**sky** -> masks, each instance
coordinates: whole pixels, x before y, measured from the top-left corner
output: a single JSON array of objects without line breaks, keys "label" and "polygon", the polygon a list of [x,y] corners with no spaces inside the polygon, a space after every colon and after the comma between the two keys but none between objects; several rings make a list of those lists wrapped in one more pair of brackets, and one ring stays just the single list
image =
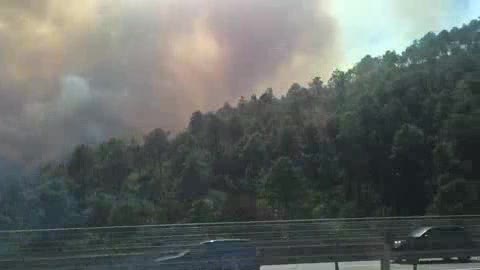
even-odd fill
[{"label": "sky", "polygon": [[271,86],[277,95],[283,94],[293,82],[305,84],[315,76],[321,76],[326,82],[334,68],[347,69],[357,62],[366,54],[381,55],[387,50],[401,51],[429,31],[436,31],[462,25],[479,16],[480,1],[474,0],[195,0],[0,0],[0,158],[32,164],[48,161],[69,152],[78,143],[97,143],[114,136],[124,137],[141,134],[158,127],[176,132],[184,129],[192,112],[214,110],[227,101],[234,103],[240,97],[262,92]]}]

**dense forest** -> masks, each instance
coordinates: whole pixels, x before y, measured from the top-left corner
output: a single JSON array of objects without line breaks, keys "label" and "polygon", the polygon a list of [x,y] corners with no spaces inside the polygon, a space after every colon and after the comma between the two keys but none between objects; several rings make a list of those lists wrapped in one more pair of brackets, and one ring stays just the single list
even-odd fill
[{"label": "dense forest", "polygon": [[366,56],[349,71],[334,71],[327,83],[316,77],[306,87],[293,83],[284,96],[275,97],[271,88],[258,96],[242,97],[236,106],[226,104],[215,112],[194,112],[185,130],[175,135],[158,128],[139,139],[124,140],[113,138],[99,145],[78,145],[67,159],[46,165],[36,176],[5,174],[0,182],[0,224],[3,229],[37,227],[91,226],[307,218],[480,213],[480,54],[480,20],[474,20],[467,25],[438,33],[429,33],[399,54],[391,50],[378,57]]}]

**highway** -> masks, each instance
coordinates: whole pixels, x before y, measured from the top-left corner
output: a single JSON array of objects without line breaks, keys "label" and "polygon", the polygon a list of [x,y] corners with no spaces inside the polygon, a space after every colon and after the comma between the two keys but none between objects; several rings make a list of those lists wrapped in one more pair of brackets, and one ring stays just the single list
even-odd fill
[{"label": "highway", "polygon": [[[0,269],[22,270],[26,269],[45,270],[71,270],[75,269],[90,270],[163,269],[153,260],[161,256],[173,254],[195,247],[202,241],[214,239],[251,239],[260,250],[261,262],[268,265],[262,266],[260,270],[335,270],[335,263],[315,263],[338,259],[351,262],[340,262],[339,270],[380,270],[379,258],[384,255],[385,247],[384,243],[386,231],[401,236],[408,234],[412,229],[424,226],[443,226],[447,224],[460,224],[467,227],[478,248],[470,250],[468,254],[476,256],[480,253],[480,216],[419,217],[336,219],[226,223],[198,224],[175,224],[144,226],[131,226],[88,228],[68,228],[37,230],[0,231]],[[480,257],[476,257],[470,263],[454,261],[447,263],[440,260],[421,261],[416,270],[480,270]],[[391,264],[391,270],[409,270],[414,268],[409,264]],[[281,263],[305,262],[305,264],[287,265]]]},{"label": "highway", "polygon": [[[476,258],[469,263],[461,263],[454,261],[448,263],[438,260],[421,261],[416,270],[480,270],[480,258]],[[262,266],[261,270],[334,270],[335,268],[333,263],[319,263],[317,264],[304,264],[292,265],[270,266]],[[339,270],[380,270],[380,265],[379,261],[359,261],[357,262],[349,262],[339,263]],[[391,270],[412,270],[413,268],[411,264],[391,264]]]},{"label": "highway", "polygon": [[[26,269],[44,270],[48,269],[69,270],[76,269],[95,270],[136,269],[140,266],[138,269],[163,269],[156,266],[153,268],[148,267],[142,268],[142,264],[146,262],[141,259],[129,259],[121,262],[119,261],[115,263],[109,262],[97,261],[93,262],[77,261],[70,260],[64,263],[42,262],[37,262],[30,266],[23,265],[19,268],[19,265],[11,267],[6,267],[6,265],[0,266],[1,269]],[[417,270],[480,270],[480,257],[476,257],[467,263],[463,263],[453,260],[449,262],[438,259],[421,260],[417,267]],[[335,263],[313,263],[311,264],[270,265],[268,266],[262,266],[260,270],[335,270]],[[380,261],[356,261],[354,262],[339,262],[339,270],[380,270]],[[413,270],[412,264],[402,263],[403,264],[391,263],[391,270]],[[190,266],[185,269],[192,269]]]}]

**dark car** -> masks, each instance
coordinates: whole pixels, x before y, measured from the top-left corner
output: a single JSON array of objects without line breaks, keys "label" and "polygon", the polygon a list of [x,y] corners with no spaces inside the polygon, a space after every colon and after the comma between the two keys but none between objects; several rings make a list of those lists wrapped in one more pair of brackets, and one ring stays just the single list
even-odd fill
[{"label": "dark car", "polygon": [[258,270],[260,267],[257,261],[257,248],[249,240],[239,239],[222,239],[218,240],[211,240],[202,242],[194,246],[175,255],[171,256],[162,257],[155,260],[155,264],[158,265],[158,269],[167,270],[179,269],[186,270],[190,269],[201,270]]},{"label": "dark car", "polygon": [[404,260],[415,262],[422,258],[443,258],[447,260],[454,257],[458,258],[461,261],[469,261],[471,249],[474,247],[474,243],[464,227],[458,226],[433,226],[431,227],[421,227],[411,232],[406,239],[394,241],[393,246],[394,256],[397,262]]}]

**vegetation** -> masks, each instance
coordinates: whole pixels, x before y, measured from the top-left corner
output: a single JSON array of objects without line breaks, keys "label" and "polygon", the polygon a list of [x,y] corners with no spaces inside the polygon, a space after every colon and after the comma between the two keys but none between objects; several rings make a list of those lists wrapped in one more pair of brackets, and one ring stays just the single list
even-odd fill
[{"label": "vegetation", "polygon": [[63,162],[45,166],[36,180],[4,180],[0,192],[0,224],[6,228],[32,227],[91,226],[303,218],[480,213],[480,177],[479,157],[480,145],[480,20],[474,20],[465,26],[436,34],[429,33],[399,54],[389,50],[381,57],[366,56],[349,71],[334,71],[327,84],[317,77],[306,87],[294,83],[283,97],[275,97],[271,88],[258,97],[254,95],[249,99],[242,98],[236,107],[226,104],[216,112],[193,112],[186,130],[174,136],[161,129],[154,130],[145,136],[142,142],[113,139],[97,146],[81,145]]}]

